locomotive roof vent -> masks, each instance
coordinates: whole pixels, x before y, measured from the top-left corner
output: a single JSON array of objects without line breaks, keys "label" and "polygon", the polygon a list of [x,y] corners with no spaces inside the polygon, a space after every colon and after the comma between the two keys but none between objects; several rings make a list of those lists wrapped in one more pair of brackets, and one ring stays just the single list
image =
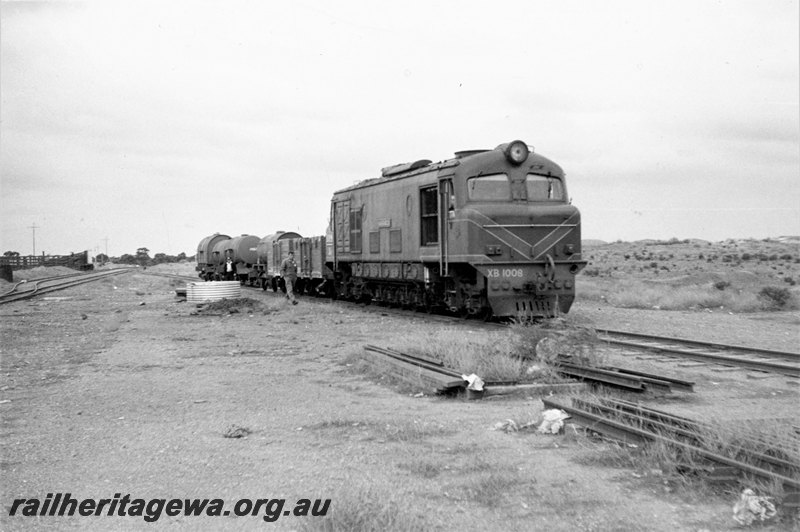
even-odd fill
[{"label": "locomotive roof vent", "polygon": [[481,153],[483,153],[491,150],[479,149],[477,150],[467,150],[459,151],[455,152],[455,157],[460,159],[461,158],[467,157]]},{"label": "locomotive roof vent", "polygon": [[432,160],[423,159],[410,163],[404,163],[386,167],[381,169],[382,177],[387,177],[418,169],[431,164]]}]

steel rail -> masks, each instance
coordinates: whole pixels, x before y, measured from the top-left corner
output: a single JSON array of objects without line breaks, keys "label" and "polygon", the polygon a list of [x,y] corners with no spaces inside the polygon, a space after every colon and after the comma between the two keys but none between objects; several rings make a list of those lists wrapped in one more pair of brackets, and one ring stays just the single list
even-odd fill
[{"label": "steel rail", "polygon": [[426,358],[419,357],[403,353],[386,348],[382,348],[370,345],[365,345],[364,350],[375,352],[387,356],[405,363],[409,364],[450,377],[463,380],[462,374],[456,371],[445,367],[441,362]]},{"label": "steel rail", "polygon": [[679,447],[721,464],[729,466],[765,479],[782,482],[785,487],[800,491],[800,480],[724,456],[693,444],[671,438],[667,436],[628,425],[579,408],[564,404],[545,397],[543,401],[545,408],[559,409],[569,414],[580,424],[592,430],[603,433],[621,440],[642,443],[650,441],[658,441],[674,447]]},{"label": "steel rail", "polygon": [[702,348],[714,349],[731,352],[739,352],[747,354],[756,354],[793,361],[800,361],[800,353],[794,352],[787,352],[762,348],[712,342],[701,341],[682,338],[677,338],[615,330],[605,329],[596,329],[598,334],[604,334],[610,336],[618,336],[628,338],[636,338],[644,340],[660,341],[676,343],[685,346],[692,346]]},{"label": "steel rail", "polygon": [[[585,373],[587,380],[592,380],[602,384],[607,383],[615,385],[617,381],[622,382],[622,387],[628,388],[629,383],[637,391],[642,391],[646,388],[651,388],[668,393],[674,388],[686,392],[693,392],[694,382],[674,378],[656,374],[642,372],[625,368],[610,366],[603,366],[595,367],[575,364],[568,355],[559,354],[557,361],[560,367],[568,368],[561,373],[567,374],[571,371],[575,372],[575,377]],[[641,382],[643,387],[638,386],[636,382]]]},{"label": "steel rail", "polygon": [[[740,346],[728,346],[733,351],[737,351],[743,354],[748,352],[760,356],[773,356],[795,362],[790,364],[766,360],[758,360],[750,358],[743,358],[742,355],[731,356],[705,351],[688,350],[680,347],[684,341],[682,339],[651,336],[634,333],[628,333],[598,329],[599,339],[608,344],[662,353],[671,356],[675,356],[705,362],[711,362],[723,365],[748,369],[765,372],[778,373],[794,377],[800,377],[800,359],[790,357],[800,357],[795,353],[744,348]],[[646,342],[640,342],[613,338],[613,335],[637,338]],[[668,342],[673,345],[646,343],[647,340],[654,342]],[[688,339],[684,345],[692,346],[697,343]],[[725,347],[721,344],[714,344],[714,349],[721,349]],[[710,348],[712,344],[708,344],[705,348]]]},{"label": "steel rail", "polygon": [[14,293],[20,286],[28,286],[28,282],[32,285],[36,283],[54,280],[73,278],[79,276],[86,275],[86,272],[76,272],[67,274],[54,276],[44,277],[33,279],[25,279],[18,281],[7,291],[1,294],[0,297],[1,298]]},{"label": "steel rail", "polygon": [[601,368],[625,374],[641,377],[645,383],[650,381],[665,382],[669,385],[670,388],[675,388],[685,392],[694,392],[694,382],[668,377],[661,375],[637,371],[625,368],[605,366]]},{"label": "steel rail", "polygon": [[203,282],[203,279],[197,276],[191,276],[176,274],[156,272],[144,271],[138,271],[137,273],[154,276],[164,277],[173,279],[184,280],[188,282]]},{"label": "steel rail", "polygon": [[645,384],[640,377],[631,375],[622,374],[612,371],[561,362],[558,362],[557,372],[572,377],[599,383],[616,386],[627,390],[641,392],[645,390]]},{"label": "steel rail", "polygon": [[[79,279],[72,275],[64,276],[68,279],[50,278],[46,278],[42,280],[31,280],[23,285],[20,283],[12,292],[8,292],[0,296],[0,304],[8,303],[21,300],[28,299],[47,293],[76,286],[108,277],[130,272],[130,269],[116,269],[98,273],[82,274]],[[16,292],[18,286],[32,286],[32,289],[24,292]],[[57,283],[51,286],[39,286],[47,283]]]},{"label": "steel rail", "polygon": [[[684,438],[687,443],[698,446],[702,446],[704,441],[703,432],[711,430],[710,427],[686,420],[677,418],[671,419],[670,416],[646,408],[623,403],[619,404],[612,399],[602,399],[597,404],[586,400],[573,398],[572,405],[589,412],[606,416],[655,433],[663,435],[670,434]],[[800,465],[776,456],[769,455],[758,451],[739,448],[740,452],[745,454],[747,458],[752,460],[772,472],[787,476],[800,476]],[[763,445],[763,443],[745,439],[744,441],[753,445]]]},{"label": "steel rail", "polygon": [[432,384],[439,393],[466,388],[467,383],[461,374],[453,370],[446,368],[439,364],[395,351],[370,345],[365,345],[364,350],[376,353],[385,356],[384,360],[388,362],[398,370],[400,375],[408,375],[416,379],[422,379]]},{"label": "steel rail", "polygon": [[[627,411],[640,412],[652,419],[659,420],[672,425],[699,432],[701,430],[714,430],[710,424],[697,421],[659,410],[646,407],[638,403],[621,399],[597,398],[601,404],[612,405],[616,408]],[[791,442],[786,443],[770,441],[761,435],[756,433],[743,434],[737,433],[737,438],[748,443],[754,447],[763,447],[774,453],[780,453],[784,456],[797,452],[799,442],[795,434]],[[791,464],[795,468],[800,468],[800,464]]]}]

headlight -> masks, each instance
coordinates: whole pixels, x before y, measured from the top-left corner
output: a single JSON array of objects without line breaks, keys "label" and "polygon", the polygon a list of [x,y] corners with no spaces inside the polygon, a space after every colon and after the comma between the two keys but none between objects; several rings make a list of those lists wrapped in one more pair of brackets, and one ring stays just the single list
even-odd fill
[{"label": "headlight", "polygon": [[529,152],[527,145],[522,141],[516,140],[510,143],[509,143],[505,150],[505,154],[510,163],[516,165],[520,165],[527,159]]}]

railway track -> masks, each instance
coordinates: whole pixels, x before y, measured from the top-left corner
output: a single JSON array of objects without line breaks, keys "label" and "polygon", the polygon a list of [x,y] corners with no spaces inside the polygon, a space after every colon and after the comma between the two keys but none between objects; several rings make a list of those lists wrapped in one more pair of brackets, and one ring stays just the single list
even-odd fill
[{"label": "railway track", "polygon": [[162,277],[179,280],[187,282],[204,282],[196,276],[191,276],[176,274],[147,271],[136,272],[141,274]]},{"label": "railway track", "polygon": [[608,345],[658,353],[667,356],[748,369],[757,371],[782,374],[794,377],[800,377],[800,353],[781,351],[683,339],[604,329],[597,329],[599,339]]},{"label": "railway track", "polygon": [[688,392],[694,392],[694,382],[677,379],[662,375],[641,372],[629,369],[609,366],[595,367],[571,363],[570,358],[560,358],[556,370],[560,374],[571,378],[607,386],[611,386],[633,392],[653,391],[663,393],[672,393],[673,389],[677,391]]},{"label": "railway track", "polygon": [[[724,468],[782,484],[786,492],[794,500],[800,490],[800,467],[793,458],[794,454],[784,452],[777,443],[760,441],[749,436],[743,436],[740,441],[724,450],[715,448],[712,427],[664,412],[647,408],[636,403],[605,398],[592,401],[575,398],[570,402],[547,398],[543,400],[545,408],[559,409],[569,414],[575,422],[589,429],[622,441],[639,444],[651,442],[659,442],[703,458]],[[763,451],[765,444],[774,446]]]},{"label": "railway track", "polygon": [[382,356],[384,361],[390,368],[391,373],[397,377],[405,379],[411,378],[411,380],[423,383],[437,393],[449,393],[466,388],[466,383],[461,373],[445,367],[440,361],[434,359],[402,353],[394,350],[370,345],[365,345],[364,350],[373,354]]},{"label": "railway track", "polygon": [[23,281],[17,283],[8,291],[0,295],[0,304],[3,304],[35,297],[52,292],[95,281],[109,277],[131,272],[132,270],[127,268],[117,269],[97,272],[73,274]]}]

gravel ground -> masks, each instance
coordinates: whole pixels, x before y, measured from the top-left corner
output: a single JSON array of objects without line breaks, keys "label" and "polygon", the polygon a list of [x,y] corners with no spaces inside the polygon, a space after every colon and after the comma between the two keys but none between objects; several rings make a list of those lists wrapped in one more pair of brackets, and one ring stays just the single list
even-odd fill
[{"label": "gravel ground", "polygon": [[[660,473],[604,464],[617,446],[570,432],[556,437],[530,432],[507,434],[490,428],[506,419],[535,420],[542,410],[538,397],[468,401],[397,392],[393,386],[368,380],[346,365],[347,357],[367,343],[390,347],[412,332],[444,327],[416,314],[403,319],[306,297],[294,308],[268,292],[246,292],[263,304],[262,311],[209,315],[175,299],[174,289],[183,283],[138,272],[59,292],[58,296],[0,306],[2,333],[0,411],[2,418],[2,530],[57,529],[105,530],[150,528],[141,517],[10,517],[7,512],[15,498],[44,498],[47,493],[70,492],[77,498],[112,498],[116,492],[142,498],[219,497],[231,505],[239,498],[331,499],[328,517],[282,516],[271,524],[258,517],[160,517],[158,524],[180,530],[309,529],[419,529],[442,530],[471,527],[499,530],[736,530],[730,511],[738,494],[682,489]],[[696,393],[646,399],[660,407],[717,419],[758,418],[797,420],[797,383],[790,379],[703,366],[683,367],[663,359],[608,353],[608,358],[645,368],[651,366],[696,380]],[[798,314],[787,313],[739,316],[713,312],[630,311],[578,304],[568,319],[571,323],[781,348],[797,346]],[[478,334],[481,330],[467,322],[452,326]],[[759,530],[784,530],[786,523],[760,526]]]}]

